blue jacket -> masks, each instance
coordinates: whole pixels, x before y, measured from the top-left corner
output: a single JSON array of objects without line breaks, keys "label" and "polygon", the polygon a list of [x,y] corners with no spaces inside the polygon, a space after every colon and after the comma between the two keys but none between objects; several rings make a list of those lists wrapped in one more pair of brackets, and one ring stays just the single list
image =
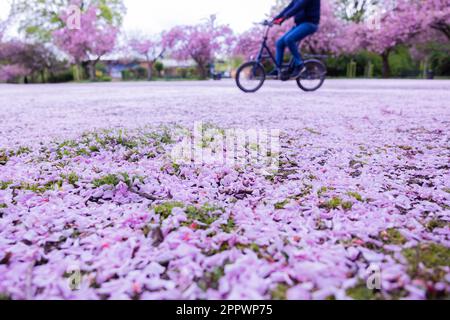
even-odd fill
[{"label": "blue jacket", "polygon": [[275,18],[283,18],[288,19],[295,16],[295,23],[299,24],[303,22],[308,22],[316,24],[320,24],[321,8],[321,0],[294,0]]}]

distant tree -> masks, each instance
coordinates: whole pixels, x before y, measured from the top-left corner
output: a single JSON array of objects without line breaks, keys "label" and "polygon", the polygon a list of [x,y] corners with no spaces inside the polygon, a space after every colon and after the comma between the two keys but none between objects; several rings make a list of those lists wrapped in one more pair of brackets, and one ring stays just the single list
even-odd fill
[{"label": "distant tree", "polygon": [[[415,0],[397,0],[393,8],[379,8],[380,16],[378,20],[378,24],[374,27],[366,23],[361,23],[359,27],[355,32],[353,37],[361,46],[361,48],[366,48],[371,51],[375,52],[381,56],[383,65],[382,70],[383,77],[390,77],[391,73],[391,69],[389,63],[389,59],[390,55],[395,48],[400,45],[409,45],[416,39],[418,35],[424,31],[424,27],[421,20],[422,16],[419,11],[417,6]],[[389,6],[393,5],[390,2]]]},{"label": "distant tree", "polygon": [[108,24],[117,28],[121,26],[126,10],[123,0],[30,0],[14,0],[12,10],[14,16],[19,20],[20,31],[24,32],[27,37],[43,41],[51,41],[53,31],[62,28],[66,25],[62,13],[67,11],[70,6],[77,6],[83,11],[95,6],[99,11],[99,19]]},{"label": "distant tree", "polygon": [[38,76],[40,76],[42,82],[46,82],[46,73],[48,72],[51,74],[59,70],[61,64],[51,49],[42,44],[36,43],[27,43],[17,40],[12,40],[0,44],[0,63],[9,66],[15,66],[15,68],[10,68],[8,74],[12,74],[11,70],[19,70],[22,76],[30,76],[34,79]]},{"label": "distant tree", "polygon": [[212,63],[215,58],[218,54],[228,52],[231,47],[234,40],[233,32],[231,28],[225,25],[216,25],[213,20],[205,23],[189,26],[177,26],[163,34],[163,47],[170,48],[169,52],[176,60],[187,60],[192,59],[197,65],[198,73],[203,80],[208,77],[208,65]]},{"label": "distant tree", "polygon": [[144,36],[138,38],[134,38],[129,41],[129,45],[132,50],[138,54],[145,57],[147,65],[147,78],[149,81],[152,80],[152,71],[157,61],[162,58],[165,52],[165,49],[160,41],[150,39]]},{"label": "distant tree", "polygon": [[[81,23],[79,29],[72,29],[66,25],[63,27],[53,32],[54,43],[63,51],[69,55],[78,66],[85,60],[90,60],[90,79],[95,80],[95,74],[96,66],[103,56],[111,52],[115,46],[118,33],[118,29],[112,25],[105,22],[98,13],[97,7],[91,6],[81,14]],[[62,13],[61,17],[64,21],[67,17],[67,13]]]},{"label": "distant tree", "polygon": [[434,30],[441,32],[442,34],[446,36],[447,40],[450,40],[450,0],[427,0],[419,3],[419,8],[418,12],[422,20],[422,24],[424,28],[430,27]]},{"label": "distant tree", "polygon": [[6,65],[0,66],[0,81],[9,82],[14,82],[19,80],[17,79],[24,77],[29,74],[29,70],[27,70],[24,66],[15,64],[10,64],[12,65]]}]

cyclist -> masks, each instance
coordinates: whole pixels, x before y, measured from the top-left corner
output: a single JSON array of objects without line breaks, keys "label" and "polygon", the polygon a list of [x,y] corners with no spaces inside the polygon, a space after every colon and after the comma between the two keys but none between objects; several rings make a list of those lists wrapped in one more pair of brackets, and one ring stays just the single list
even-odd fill
[{"label": "cyclist", "polygon": [[288,47],[292,54],[294,62],[294,66],[292,70],[290,70],[290,77],[297,79],[304,70],[304,63],[298,48],[298,43],[306,37],[315,33],[319,27],[321,11],[321,0],[293,0],[281,13],[274,18],[273,22],[278,25],[282,25],[287,20],[293,17],[295,18],[295,26],[278,40],[276,44],[276,56],[277,68],[271,72],[271,75],[278,76],[278,68],[281,68],[283,62],[285,49]]}]

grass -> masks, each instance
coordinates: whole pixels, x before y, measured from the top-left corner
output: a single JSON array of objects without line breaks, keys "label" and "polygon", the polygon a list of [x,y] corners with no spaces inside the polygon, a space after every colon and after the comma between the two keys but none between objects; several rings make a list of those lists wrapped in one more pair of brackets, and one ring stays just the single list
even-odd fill
[{"label": "grass", "polygon": [[406,238],[396,229],[392,228],[387,230],[380,233],[380,237],[385,244],[402,245],[403,245],[407,242]]},{"label": "grass", "polygon": [[319,208],[330,210],[336,210],[340,208],[341,208],[346,211],[352,210],[353,204],[351,201],[343,201],[341,198],[337,197],[333,197],[333,198],[327,201],[323,202],[319,204]]},{"label": "grass", "polygon": [[289,287],[285,284],[278,284],[276,288],[275,289],[271,291],[270,295],[272,300],[281,301],[287,300],[287,292],[289,289]]}]

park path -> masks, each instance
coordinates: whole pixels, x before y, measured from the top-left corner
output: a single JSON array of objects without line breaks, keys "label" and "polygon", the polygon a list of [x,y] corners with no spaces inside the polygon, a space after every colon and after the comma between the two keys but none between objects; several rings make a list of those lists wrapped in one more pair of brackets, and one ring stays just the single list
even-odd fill
[{"label": "park path", "polygon": [[450,118],[450,81],[398,80],[328,80],[323,89],[318,92],[307,94],[300,91],[294,83],[267,82],[260,92],[250,95],[241,93],[231,80],[217,82],[151,82],[39,85],[20,86],[14,85],[0,85],[0,145],[40,141],[78,133],[96,128],[117,127],[133,128],[149,124],[174,123],[190,126],[195,121],[219,122],[222,126],[243,127],[260,126],[283,129],[302,129],[313,124],[328,129],[350,122],[357,125],[386,112],[396,114],[415,125],[419,125],[424,120]]}]

